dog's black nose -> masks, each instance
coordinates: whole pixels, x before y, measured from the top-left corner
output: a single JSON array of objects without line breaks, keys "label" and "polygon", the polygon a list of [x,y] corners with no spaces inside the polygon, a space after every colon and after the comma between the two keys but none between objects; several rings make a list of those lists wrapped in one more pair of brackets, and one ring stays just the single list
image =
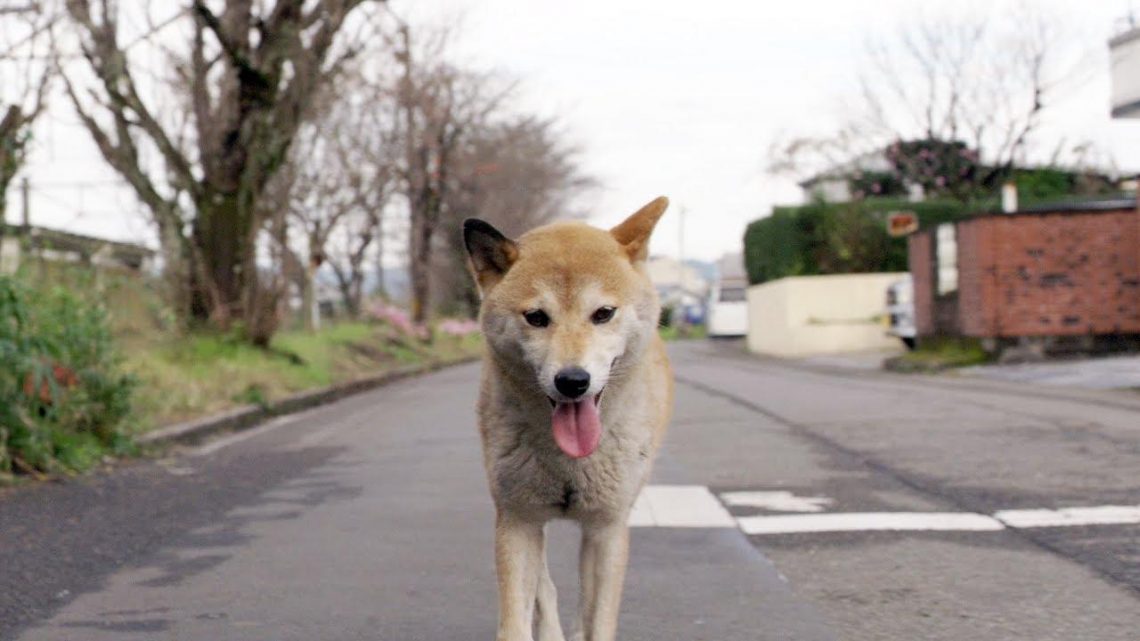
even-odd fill
[{"label": "dog's black nose", "polygon": [[554,378],[555,387],[562,394],[570,398],[575,398],[579,397],[585,393],[589,387],[590,383],[590,375],[585,369],[575,366],[565,368],[559,371]]}]

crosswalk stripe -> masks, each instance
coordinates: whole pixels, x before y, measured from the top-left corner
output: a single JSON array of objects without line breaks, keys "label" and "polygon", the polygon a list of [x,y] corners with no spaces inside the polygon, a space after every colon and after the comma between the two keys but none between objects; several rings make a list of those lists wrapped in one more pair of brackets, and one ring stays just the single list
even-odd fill
[{"label": "crosswalk stripe", "polygon": [[875,531],[987,531],[1002,530],[1005,526],[995,518],[975,513],[897,512],[871,512],[867,513],[837,513],[739,517],[737,521],[741,529],[748,534],[773,534],[827,532]]},{"label": "crosswalk stripe", "polygon": [[636,527],[687,527],[706,528],[735,527],[736,523],[731,515],[707,487],[696,485],[650,485],[643,489],[634,506],[630,520],[630,525]]},{"label": "crosswalk stripe", "polygon": [[1048,527],[1063,527],[1089,525],[1122,524],[1140,524],[1140,506],[1125,506],[1105,505],[1107,506],[1061,508],[1056,510],[1044,509],[1004,510],[995,513],[994,517],[1010,527],[1021,528]]},{"label": "crosswalk stripe", "polygon": [[629,521],[630,527],[721,528],[737,527],[749,535],[871,531],[995,531],[1026,528],[1140,524],[1140,505],[1112,505],[1047,509],[1022,509],[1000,510],[991,515],[972,512],[843,512],[760,515],[735,517],[722,504],[767,508],[774,511],[797,511],[820,510],[833,502],[826,497],[799,497],[787,492],[727,492],[719,499],[704,485],[649,485],[644,488],[633,506]]}]

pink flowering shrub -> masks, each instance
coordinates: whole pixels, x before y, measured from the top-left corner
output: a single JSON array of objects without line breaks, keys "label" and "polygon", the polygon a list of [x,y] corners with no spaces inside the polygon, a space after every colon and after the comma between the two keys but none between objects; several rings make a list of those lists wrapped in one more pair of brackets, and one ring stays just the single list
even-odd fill
[{"label": "pink flowering shrub", "polygon": [[469,319],[445,319],[438,324],[437,329],[444,334],[461,338],[474,334],[480,331],[480,327],[477,321]]},{"label": "pink flowering shrub", "polygon": [[381,302],[372,305],[368,310],[368,317],[373,320],[388,324],[402,334],[422,340],[426,340],[429,336],[427,327],[413,323],[407,311],[399,307]]}]

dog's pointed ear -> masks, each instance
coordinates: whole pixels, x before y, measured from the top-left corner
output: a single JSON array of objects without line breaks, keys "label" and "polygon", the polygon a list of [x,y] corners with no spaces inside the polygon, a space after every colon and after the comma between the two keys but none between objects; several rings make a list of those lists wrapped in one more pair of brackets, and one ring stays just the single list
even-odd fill
[{"label": "dog's pointed ear", "polygon": [[645,261],[648,255],[649,239],[656,224],[668,207],[669,202],[666,197],[661,196],[648,203],[620,224],[610,230],[611,235],[622,245],[632,262]]},{"label": "dog's pointed ear", "polygon": [[500,280],[518,257],[518,247],[513,241],[507,238],[493,226],[482,220],[474,218],[464,220],[463,227],[464,241],[470,260],[469,265],[480,291],[484,294]]}]

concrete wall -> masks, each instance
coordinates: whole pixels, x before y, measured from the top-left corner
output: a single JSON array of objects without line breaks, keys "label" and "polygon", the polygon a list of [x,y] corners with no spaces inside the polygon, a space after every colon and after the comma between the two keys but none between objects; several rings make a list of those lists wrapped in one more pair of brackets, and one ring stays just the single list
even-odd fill
[{"label": "concrete wall", "polygon": [[748,289],[749,320],[748,347],[754,352],[786,357],[894,348],[899,345],[899,339],[886,335],[886,326],[879,320],[885,312],[885,295],[888,284],[905,277],[905,273],[866,274],[790,277],[754,286]]},{"label": "concrete wall", "polygon": [[0,238],[0,274],[11,274],[16,272],[20,263],[20,251],[21,251],[19,239],[13,236],[4,236]]}]

